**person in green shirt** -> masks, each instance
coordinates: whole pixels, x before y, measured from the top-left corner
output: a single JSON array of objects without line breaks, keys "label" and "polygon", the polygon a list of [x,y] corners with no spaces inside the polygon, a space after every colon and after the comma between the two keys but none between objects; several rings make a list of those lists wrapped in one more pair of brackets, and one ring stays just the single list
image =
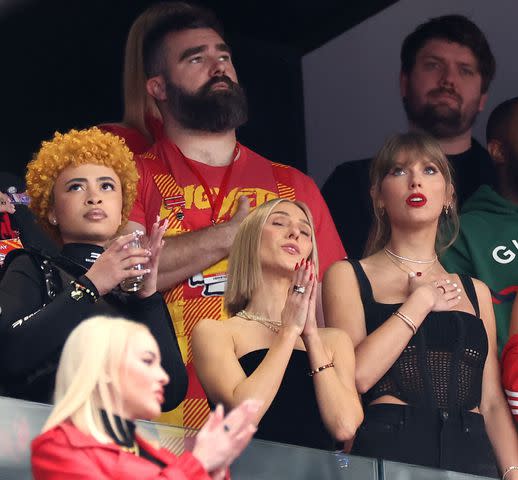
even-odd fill
[{"label": "person in green shirt", "polygon": [[490,115],[486,129],[487,147],[496,169],[496,182],[495,186],[483,185],[465,202],[461,212],[461,230],[456,242],[446,251],[441,260],[446,269],[451,272],[466,273],[485,282],[491,290],[496,319],[499,352],[507,342],[511,310],[518,286],[518,96],[505,101],[496,107]]}]

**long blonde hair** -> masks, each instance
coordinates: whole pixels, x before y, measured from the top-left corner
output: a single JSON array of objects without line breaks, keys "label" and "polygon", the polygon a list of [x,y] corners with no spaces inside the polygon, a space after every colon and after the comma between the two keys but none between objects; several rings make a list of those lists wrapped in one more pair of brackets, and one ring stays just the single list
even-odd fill
[{"label": "long blonde hair", "polygon": [[282,203],[290,203],[295,205],[303,211],[311,227],[312,250],[308,258],[314,262],[316,271],[318,272],[318,258],[317,247],[312,216],[310,210],[303,202],[284,199],[275,199],[264,203],[258,207],[246,217],[240,226],[230,251],[228,263],[228,280],[225,295],[225,306],[230,316],[234,315],[248,304],[254,291],[262,283],[262,272],[259,251],[263,227],[275,207]]},{"label": "long blonde hair", "polygon": [[459,231],[459,220],[453,184],[452,169],[438,142],[431,136],[422,132],[409,132],[401,134],[396,134],[387,140],[372,162],[370,169],[371,194],[374,216],[365,250],[364,256],[369,256],[385,247],[390,239],[391,233],[390,220],[382,208],[378,206],[378,198],[381,191],[381,184],[386,175],[390,172],[396,163],[398,155],[403,152],[410,154],[412,162],[415,158],[425,157],[435,165],[444,177],[447,189],[452,189],[452,197],[448,213],[443,212],[439,219],[435,248],[438,254],[444,252],[455,240]]},{"label": "long blonde hair", "polygon": [[71,421],[77,428],[84,430],[99,441],[104,443],[106,435],[99,409],[105,410],[112,428],[121,441],[123,436],[114,419],[114,412],[122,411],[121,399],[120,368],[126,353],[129,338],[140,330],[149,331],[145,325],[124,319],[104,316],[96,316],[80,323],[72,332],[65,343],[57,370],[54,400],[55,405],[42,430],[44,432],[65,421]]}]

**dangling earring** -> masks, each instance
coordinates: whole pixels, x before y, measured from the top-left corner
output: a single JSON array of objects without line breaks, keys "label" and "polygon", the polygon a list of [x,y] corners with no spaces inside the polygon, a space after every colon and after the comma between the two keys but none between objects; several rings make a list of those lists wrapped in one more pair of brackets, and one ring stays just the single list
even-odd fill
[{"label": "dangling earring", "polygon": [[384,206],[380,204],[378,207],[378,210],[380,218],[382,218],[384,216],[385,212]]},{"label": "dangling earring", "polygon": [[57,221],[55,218],[51,220],[50,223],[55,226],[57,225]]},{"label": "dangling earring", "polygon": [[451,204],[449,202],[448,204],[444,206],[444,213],[447,217],[450,213]]}]

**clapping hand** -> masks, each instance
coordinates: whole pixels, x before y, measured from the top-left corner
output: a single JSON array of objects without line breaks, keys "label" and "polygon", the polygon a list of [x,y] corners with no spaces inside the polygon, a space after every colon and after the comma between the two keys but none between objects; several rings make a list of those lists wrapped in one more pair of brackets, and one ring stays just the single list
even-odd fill
[{"label": "clapping hand", "polygon": [[148,262],[146,266],[149,272],[144,277],[143,283],[141,288],[137,294],[140,298],[145,298],[153,294],[157,291],[157,284],[159,260],[160,255],[164,242],[163,237],[168,226],[168,221],[166,218],[162,224],[160,224],[160,218],[158,215],[155,222],[152,226],[151,233],[149,236],[146,247],[151,254]]},{"label": "clapping hand", "polygon": [[202,464],[207,471],[213,474],[213,478],[220,478],[226,469],[248,444],[256,430],[255,422],[257,414],[263,402],[250,399],[243,402],[224,417],[223,406],[219,405],[210,415],[206,423],[197,435],[192,453]]},{"label": "clapping hand", "polygon": [[1,192],[0,193],[0,213],[7,212],[5,213],[11,214],[15,213],[15,206],[13,205],[9,196]]}]

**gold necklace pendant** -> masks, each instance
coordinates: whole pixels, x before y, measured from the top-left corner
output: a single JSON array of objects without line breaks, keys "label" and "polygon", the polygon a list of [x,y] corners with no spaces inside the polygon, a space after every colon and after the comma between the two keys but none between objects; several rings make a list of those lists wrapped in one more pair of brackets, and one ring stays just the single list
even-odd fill
[{"label": "gold necklace pendant", "polygon": [[275,333],[279,332],[283,322],[277,321],[273,321],[261,315],[250,312],[248,312],[244,309],[234,315],[249,321],[254,321],[259,323],[263,325]]},{"label": "gold necklace pendant", "polygon": [[121,446],[120,447],[121,450],[127,453],[130,453],[136,456],[140,456],[140,449],[138,444],[135,440],[133,444],[131,447]]}]

